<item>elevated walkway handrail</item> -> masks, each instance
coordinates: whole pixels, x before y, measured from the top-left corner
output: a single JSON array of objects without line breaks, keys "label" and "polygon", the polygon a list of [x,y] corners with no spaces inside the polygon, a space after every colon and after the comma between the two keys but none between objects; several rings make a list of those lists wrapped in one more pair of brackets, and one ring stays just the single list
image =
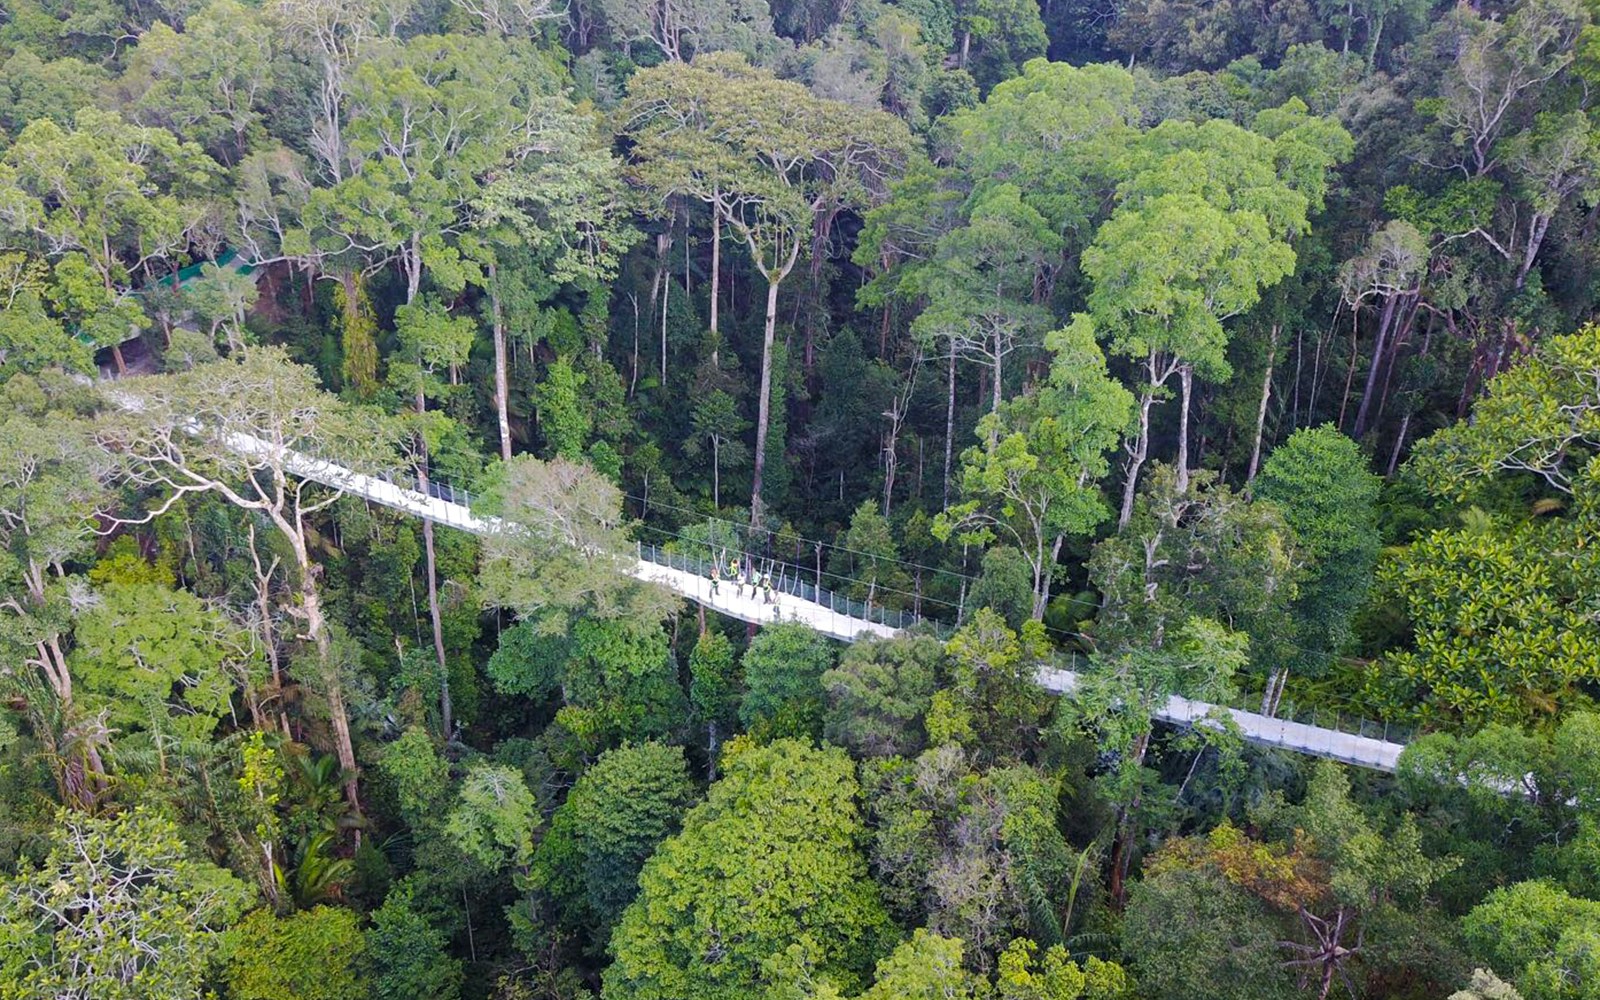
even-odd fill
[{"label": "elevated walkway handrail", "polygon": [[[727,579],[714,588],[705,558],[639,542],[636,561],[627,569],[634,577],[666,586],[689,600],[739,620],[756,623],[797,620],[830,637],[852,642],[868,636],[887,637],[921,622],[917,616],[853,601],[804,581],[798,567],[785,567],[775,578],[771,597]],[[1154,716],[1176,726],[1214,725],[1213,713],[1219,710],[1230,715],[1245,740],[1258,745],[1295,751],[1392,773],[1405,744],[1320,727],[1174,696]],[[473,515],[468,494],[447,485],[430,483],[426,491],[394,482],[396,475],[366,475],[325,459],[289,451],[285,463],[286,471],[387,507],[476,534],[491,534],[508,526],[501,518]],[[1079,685],[1078,673],[1048,665],[1037,672],[1037,683],[1054,694],[1070,694]],[[235,433],[226,440],[229,447],[245,455],[262,453],[273,446],[259,439]]]}]

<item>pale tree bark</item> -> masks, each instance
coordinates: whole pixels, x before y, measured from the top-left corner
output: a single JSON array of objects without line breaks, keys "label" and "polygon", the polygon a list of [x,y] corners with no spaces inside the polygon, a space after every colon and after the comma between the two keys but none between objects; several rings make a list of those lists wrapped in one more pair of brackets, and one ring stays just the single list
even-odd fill
[{"label": "pale tree bark", "polygon": [[948,509],[950,502],[956,398],[956,353],[952,350],[947,359],[947,404],[943,464],[942,507]]},{"label": "pale tree bark", "polygon": [[[36,655],[28,661],[30,665],[36,667],[44,677],[65,714],[71,708],[73,692],[72,680],[64,653],[56,636],[35,641],[34,646]],[[13,596],[0,601],[0,607],[13,612],[21,617],[28,613],[19,600]]]},{"label": "pale tree bark", "polygon": [[[434,527],[431,520],[424,519],[422,524],[425,556],[426,586],[432,635],[440,685],[440,702],[443,736],[447,742],[452,737],[452,709],[449,689],[448,668],[442,628],[442,616],[438,597],[437,566]],[[407,258],[408,276],[408,304],[414,302],[420,286],[421,270],[421,258],[419,252]],[[416,470],[420,490],[426,495],[428,491],[428,457],[426,444],[419,441]],[[414,397],[415,410],[420,418],[426,413],[427,401],[422,381],[419,378]],[[414,251],[419,246],[414,234],[412,244]],[[414,271],[411,263],[414,258]]]},{"label": "pale tree bark", "polygon": [[264,568],[255,540],[255,527],[253,523],[248,525],[248,546],[254,572],[253,586],[256,597],[257,612],[260,616],[260,636],[267,656],[277,708],[278,726],[286,737],[291,736],[284,691],[285,687],[276,633],[273,624],[271,592],[271,580],[281,561],[275,556]]},{"label": "pale tree bark", "polygon": [[1193,377],[1193,365],[1185,364],[1179,367],[1181,401],[1176,464],[1176,491],[1181,494],[1186,492],[1189,484],[1189,423],[1192,401]]},{"label": "pale tree bark", "polygon": [[[1409,407],[1403,416],[1385,473],[1387,478],[1393,478],[1395,474],[1402,454],[1413,417],[1413,413]],[[1430,312],[1418,358],[1423,359],[1428,358],[1434,326],[1435,314]]]},{"label": "pale tree bark", "polygon": [[[427,579],[427,596],[430,614],[433,645],[439,672],[441,724],[445,740],[449,741],[453,735],[453,707],[449,683],[449,674],[442,625],[442,617],[437,584],[438,577],[433,522],[425,518],[422,523]],[[419,483],[423,492],[427,492],[428,480],[426,472],[419,471]]]},{"label": "pale tree bark", "polygon": [[1270,343],[1265,371],[1263,377],[1261,394],[1256,423],[1251,456],[1247,471],[1246,484],[1252,483],[1258,472],[1264,435],[1264,425],[1269,403],[1276,352],[1281,331],[1280,325],[1274,324],[1271,331]]},{"label": "pale tree bark", "polygon": [[997,327],[994,333],[993,373],[993,387],[991,413],[998,413],[1001,405],[1003,394],[1003,381],[1002,374],[1003,360],[1006,352],[1003,348],[1002,331]]},{"label": "pale tree bark", "polygon": [[500,291],[497,275],[497,265],[491,260],[487,265],[487,270],[491,311],[495,374],[494,393],[502,461],[509,461],[512,456],[512,444],[509,420],[509,392],[508,349]]},{"label": "pale tree bark", "polygon": [[275,0],[270,9],[285,27],[290,38],[310,49],[321,70],[313,122],[306,144],[321,162],[333,182],[338,183],[346,174],[346,144],[343,134],[343,113],[350,68],[355,65],[366,42],[382,33],[375,17],[377,9],[369,5],[328,2],[324,0]]},{"label": "pale tree bark", "polygon": [[[324,675],[325,692],[329,705],[330,720],[334,730],[337,758],[343,774],[346,800],[358,820],[362,817],[359,787],[359,769],[354,750],[339,664],[335,662],[330,635],[315,577],[315,569],[309,559],[303,537],[292,541],[300,577],[300,601],[309,636],[313,640]],[[359,826],[355,832],[356,844],[361,843]]]},{"label": "pale tree bark", "polygon": [[[672,278],[667,262],[663,258],[662,269],[662,283],[663,287],[660,338],[661,377],[664,389],[667,379],[668,353],[669,349],[668,338],[668,327],[670,294]],[[671,242],[670,237],[667,242],[669,247]]]},{"label": "pale tree bark", "polygon": [[1119,529],[1125,527],[1131,518],[1141,469],[1148,457],[1150,429],[1150,412],[1158,392],[1179,368],[1179,360],[1152,352],[1146,359],[1148,380],[1140,395],[1136,435],[1128,447],[1129,456],[1118,523]]},{"label": "pale tree bark", "polygon": [[401,264],[407,279],[407,295],[406,300],[408,304],[414,302],[420,291],[423,266],[419,232],[413,231],[407,246],[403,248],[400,254]]},{"label": "pale tree bark", "polygon": [[1367,423],[1376,395],[1375,391],[1386,348],[1400,302],[1401,294],[1387,296],[1382,312],[1361,400],[1358,407],[1352,436],[1359,439],[1367,428]]},{"label": "pale tree bark", "polygon": [[657,266],[652,285],[649,303],[651,316],[653,321],[659,291],[661,304],[660,375],[664,386],[667,377],[668,369],[667,317],[667,302],[670,291],[671,278],[667,257],[673,241],[670,230],[656,235]]},{"label": "pale tree bark", "polygon": [[1129,450],[1129,456],[1118,523],[1119,530],[1127,525],[1131,518],[1137,490],[1138,476],[1148,454],[1149,426],[1149,416],[1154,397],[1152,389],[1147,388],[1140,396],[1137,431]]},{"label": "pale tree bark", "polygon": [[758,268],[768,282],[763,339],[763,347],[751,503],[751,526],[759,526],[765,514],[762,494],[766,457],[766,449],[770,418],[772,363],[779,288],[797,261],[801,243],[799,239],[792,239],[786,255],[779,253],[777,266],[766,265],[752,234],[746,236]]},{"label": "pale tree bark", "polygon": [[1055,537],[1049,551],[1047,569],[1044,573],[1036,575],[1034,602],[1032,617],[1034,621],[1042,621],[1049,604],[1049,591],[1054,569],[1059,559],[1059,554],[1064,542],[1064,534],[1058,533]]},{"label": "pale tree bark", "polygon": [[[442,616],[438,596],[435,538],[433,521],[423,518],[422,525],[425,557],[426,585],[432,636],[439,677],[441,720],[444,739],[450,741],[452,734],[452,706],[449,688],[448,668],[442,626]],[[419,490],[427,496],[429,487],[427,449],[424,443],[419,450],[416,467]],[[426,412],[426,398],[420,380],[413,400],[419,417]]]},{"label": "pale tree bark", "polygon": [[712,237],[711,250],[711,274],[709,308],[709,328],[711,340],[711,364],[714,369],[719,367],[720,338],[719,320],[721,231],[721,216],[713,209],[711,216]]},{"label": "pale tree bark", "polygon": [[177,375],[120,383],[111,400],[122,409],[98,426],[101,445],[125,457],[119,471],[129,485],[166,491],[166,499],[136,517],[105,516],[119,524],[149,523],[188,493],[212,492],[236,508],[264,516],[281,535],[294,557],[293,580],[298,605],[293,611],[305,624],[305,637],[315,649],[327,699],[337,758],[345,773],[345,796],[358,822],[361,816],[358,771],[343,683],[310,554],[308,518],[332,506],[340,492],[323,493],[305,480],[291,480],[293,463],[337,433],[341,459],[355,466],[384,459],[390,445],[381,423],[355,422],[361,414],[320,390],[313,372],[291,362],[280,348],[247,348],[240,356]]},{"label": "pale tree bark", "polygon": [[922,355],[919,349],[913,355],[907,375],[891,405],[891,409],[883,414],[890,422],[883,444],[884,472],[884,484],[882,505],[884,518],[890,516],[898,467],[898,444],[899,436],[909,415],[909,406],[922,360]]}]

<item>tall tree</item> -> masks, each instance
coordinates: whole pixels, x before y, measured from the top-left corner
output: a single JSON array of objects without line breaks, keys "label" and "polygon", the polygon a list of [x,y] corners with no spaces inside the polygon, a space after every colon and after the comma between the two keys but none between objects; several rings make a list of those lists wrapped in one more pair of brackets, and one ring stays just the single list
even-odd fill
[{"label": "tall tree", "polygon": [[851,762],[841,750],[815,750],[799,741],[780,740],[766,746],[743,746],[725,756],[725,775],[684,819],[683,832],[665,841],[642,868],[639,896],[624,913],[610,946],[615,959],[605,973],[605,993],[620,1000],[735,1000],[800,973],[827,978],[847,990],[857,985],[890,944],[891,926],[857,845],[864,831],[855,801],[857,786]]},{"label": "tall tree", "polygon": [[368,269],[391,259],[398,260],[405,282],[405,302],[412,303],[420,292],[425,262],[461,267],[460,253],[449,241],[468,225],[468,207],[479,192],[483,176],[501,166],[516,145],[541,75],[526,52],[498,39],[453,35],[419,37],[406,42],[369,42],[348,81],[341,108],[343,154],[346,167],[331,186],[314,189],[307,211],[311,231],[326,254],[356,252]]},{"label": "tall tree", "polygon": [[964,541],[982,544],[1002,536],[1022,553],[1032,571],[1032,618],[1041,621],[1048,601],[1054,566],[1066,536],[1086,534],[1109,514],[1096,482],[1108,472],[1107,452],[1117,444],[1132,415],[1133,396],[1107,374],[1104,356],[1094,340],[1092,322],[1080,315],[1071,326],[1049,335],[1046,342],[1054,355],[1049,384],[1011,402],[982,419],[977,432],[983,443],[963,454],[962,494],[969,499],[935,518],[934,535],[945,539],[959,530]]},{"label": "tall tree", "polygon": [[371,414],[347,406],[319,389],[314,375],[277,348],[251,348],[230,359],[177,375],[126,380],[111,392],[114,408],[98,426],[99,441],[120,459],[119,474],[130,484],[162,495],[146,513],[118,515],[121,523],[143,523],[156,518],[188,494],[205,493],[267,520],[290,551],[297,615],[312,643],[320,688],[326,697],[349,807],[360,814],[358,768],[346,699],[347,667],[336,650],[313,557],[314,517],[337,502],[341,493],[295,477],[295,468],[307,455],[336,454],[345,466],[371,467],[385,460],[391,446],[385,425]]},{"label": "tall tree", "polygon": [[[624,217],[619,166],[602,140],[599,118],[570,105],[565,98],[550,96],[530,100],[508,163],[490,173],[472,207],[474,227],[480,237],[467,251],[482,262],[484,290],[488,298],[494,353],[494,395],[502,462],[511,458],[512,438],[509,415],[509,332],[518,326],[518,317],[507,313],[530,310],[524,296],[539,295],[549,298],[564,284],[591,289],[615,276],[619,258],[639,236]],[[527,287],[535,274],[537,289]]]},{"label": "tall tree", "polygon": [[662,194],[680,192],[707,201],[746,247],[767,288],[751,501],[751,525],[764,525],[763,480],[768,458],[768,434],[772,423],[773,359],[779,289],[805,250],[826,235],[839,213],[880,198],[909,155],[912,140],[903,123],[892,116],[814,97],[802,87],[754,69],[737,57],[724,55],[644,70],[632,79],[621,113],[633,146],[634,171],[641,182]]},{"label": "tall tree", "polygon": [[[61,608],[50,609],[52,593],[57,590],[51,577],[61,578],[65,564],[85,554],[92,544],[92,514],[104,498],[101,480],[110,470],[97,465],[88,426],[64,413],[17,414],[4,421],[0,450],[0,542],[5,543],[0,568],[10,593],[3,605],[16,619],[7,638],[20,639],[36,630],[26,623],[41,625],[60,614]],[[42,672],[56,698],[68,709],[73,699],[72,680],[58,632],[46,629],[24,645],[34,647],[28,661]]]},{"label": "tall tree", "polygon": [[250,902],[250,888],[225,870],[191,857],[175,824],[140,807],[110,818],[64,814],[51,832],[49,851],[42,864],[25,863],[14,875],[0,877],[0,996],[8,1000],[39,997],[174,1000],[198,996],[219,942],[219,935]]},{"label": "tall tree", "polygon": [[800,623],[781,623],[761,630],[751,642],[742,659],[745,692],[738,711],[741,719],[752,730],[782,737],[813,738],[821,732],[823,705],[822,676],[834,665],[836,654],[833,644],[819,633]]},{"label": "tall tree", "polygon": [[1497,888],[1465,917],[1461,926],[1476,955],[1492,962],[1495,969],[1504,970],[1528,1000],[1553,1000],[1574,991],[1567,984],[1592,982],[1597,972],[1593,948],[1595,935],[1600,926],[1600,910],[1593,900],[1573,896],[1557,885],[1542,881],[1530,881]]},{"label": "tall tree", "polygon": [[849,593],[871,605],[897,605],[909,582],[901,564],[890,523],[880,512],[877,501],[867,498],[853,513],[835,562],[847,564],[848,572],[836,573],[852,580]]},{"label": "tall tree", "polygon": [[[1394,591],[1413,627],[1411,642],[1387,655],[1383,671],[1372,673],[1372,692],[1399,712],[1426,718],[1438,715],[1484,720],[1537,719],[1564,705],[1600,667],[1600,634],[1584,611],[1594,554],[1583,541],[1593,530],[1600,493],[1600,398],[1595,391],[1600,370],[1600,328],[1587,327],[1574,334],[1548,339],[1527,362],[1494,378],[1471,423],[1445,429],[1420,443],[1411,464],[1427,490],[1443,500],[1490,505],[1490,511],[1468,509],[1459,528],[1439,528],[1420,537],[1383,567],[1379,580]],[[1530,490],[1537,503],[1532,517],[1524,504],[1499,505],[1493,483],[1509,478]]]},{"label": "tall tree", "polygon": [[227,166],[237,165],[260,139],[272,90],[279,85],[283,68],[271,23],[257,9],[229,0],[220,0],[198,10],[184,22],[181,32],[160,21],[140,37],[131,52],[120,85],[129,92],[131,116],[142,125],[169,128],[182,139],[198,144]]},{"label": "tall tree", "polygon": [[[0,425],[0,574],[6,592],[0,602],[0,646],[9,660],[23,669],[5,671],[0,682],[24,708],[34,730],[49,752],[47,756],[62,801],[78,807],[91,807],[108,788],[102,752],[107,734],[98,720],[77,710],[73,668],[67,654],[74,615],[66,567],[89,553],[93,545],[94,511],[104,503],[109,464],[93,443],[91,426],[64,411],[50,409],[43,398],[38,412],[24,403]],[[21,386],[26,378],[12,377],[12,385]]]},{"label": "tall tree", "polygon": [[[453,376],[467,363],[475,333],[474,324],[466,317],[450,315],[438,302],[426,298],[397,308],[395,318],[398,348],[390,363],[389,380],[413,405],[411,425],[419,485],[425,490],[428,485],[428,455],[437,448],[444,418],[428,413],[428,400],[447,396],[453,387],[441,376],[446,372]],[[441,722],[445,739],[453,737],[453,714],[441,608],[439,598],[434,522],[425,519],[422,524],[428,603],[433,644],[439,673]]]},{"label": "tall tree", "polygon": [[891,758],[864,770],[874,832],[872,863],[896,916],[965,942],[971,950],[969,961],[984,972],[992,968],[1005,942],[1022,933],[1055,945],[1063,940],[1063,912],[1070,918],[1070,905],[1044,888],[1069,883],[1072,858],[1048,806],[1060,792],[1053,781],[1023,765],[978,772],[959,746],[948,744],[925,751],[914,762]]},{"label": "tall tree", "polygon": [[1353,140],[1340,128],[1322,130],[1322,156],[1306,158],[1307,131],[1289,128],[1275,140],[1215,119],[1199,126],[1170,120],[1147,133],[1135,149],[1133,174],[1118,187],[1118,208],[1102,226],[1082,259],[1083,271],[1095,282],[1087,304],[1115,353],[1139,359],[1146,370],[1138,407],[1138,428],[1130,443],[1119,528],[1131,519],[1140,471],[1148,455],[1150,407],[1176,374],[1181,390],[1176,468],[1179,492],[1188,486],[1188,427],[1195,374],[1221,381],[1230,376],[1223,322],[1256,304],[1261,292],[1292,272],[1297,258],[1287,240],[1307,229],[1307,211],[1321,200],[1326,168],[1349,153]]},{"label": "tall tree", "polygon": [[[218,170],[216,164],[195,144],[181,142],[165,129],[135,126],[113,113],[87,107],[79,112],[70,131],[45,118],[34,122],[20,133],[0,161],[0,228],[35,245],[42,254],[58,259],[59,300],[100,347],[112,348],[120,370],[123,365],[120,344],[134,336],[144,323],[141,311],[123,301],[136,273],[148,280],[156,275],[156,265],[183,252],[206,216],[205,196]],[[75,282],[63,280],[76,271],[82,280]]]},{"label": "tall tree", "polygon": [[1255,486],[1256,495],[1279,506],[1305,565],[1291,610],[1294,621],[1294,652],[1270,674],[1263,700],[1263,712],[1275,713],[1291,668],[1317,677],[1327,673],[1332,659],[1347,652],[1354,639],[1353,617],[1367,598],[1380,546],[1377,509],[1380,482],[1366,467],[1366,461],[1355,443],[1328,426],[1298,431],[1271,453]]},{"label": "tall tree", "polygon": [[851,644],[841,656],[838,665],[823,674],[821,681],[829,699],[824,725],[824,737],[862,757],[905,755],[920,749],[925,741],[925,720],[945,659],[942,643],[928,635],[881,640],[867,639]]},{"label": "tall tree", "polygon": [[1121,934],[1131,971],[1146,993],[1157,1000],[1204,997],[1208,1000],[1284,1000],[1297,994],[1273,950],[1278,930],[1261,903],[1230,883],[1217,871],[1191,869],[1152,870],[1131,892]]},{"label": "tall tree", "polygon": [[1414,226],[1404,221],[1392,221],[1371,236],[1363,253],[1346,262],[1341,269],[1340,279],[1343,296],[1352,311],[1352,323],[1359,311],[1371,301],[1381,302],[1380,318],[1365,385],[1353,427],[1353,435],[1359,439],[1366,431],[1370,415],[1375,415],[1380,374],[1397,341],[1403,339],[1417,313],[1424,279],[1432,252],[1426,240]]},{"label": "tall tree", "polygon": [[952,230],[937,242],[932,266],[920,272],[916,287],[927,300],[927,306],[914,323],[914,329],[925,341],[942,344],[952,355],[979,362],[991,371],[991,413],[999,410],[1002,401],[1004,360],[1015,351],[1033,345],[1048,322],[1048,312],[1037,299],[1050,263],[1059,255],[1060,243],[1041,214],[1022,199],[1020,191],[1012,185],[1003,185],[977,193],[967,224]]},{"label": "tall tree", "polygon": [[753,59],[776,44],[768,4],[762,0],[596,0],[596,6],[603,15],[612,37],[626,46],[632,43],[648,43],[656,47],[665,59],[672,62],[688,62],[697,54],[725,50],[741,52]]},{"label": "tall tree", "polygon": [[621,493],[614,484],[591,468],[560,456],[547,463],[523,454],[504,466],[496,492],[503,528],[485,537],[481,578],[487,601],[538,621],[554,634],[565,633],[569,615],[619,620],[641,628],[653,628],[676,603],[665,590],[633,578],[637,560],[623,520]]},{"label": "tall tree", "polygon": [[591,924],[599,928],[598,935],[602,940],[637,894],[639,871],[661,842],[678,831],[680,821],[696,795],[681,748],[656,743],[623,746],[605,753],[577,781],[563,804],[552,817],[549,833],[539,845],[534,865],[534,879],[556,898],[570,924],[580,927]]},{"label": "tall tree", "polygon": [[135,126],[113,113],[87,108],[78,113],[70,130],[46,119],[29,124],[11,144],[0,167],[0,220],[12,233],[35,241],[48,256],[80,253],[107,293],[120,294],[136,274],[152,278],[155,264],[182,251],[206,212],[202,199],[218,168],[197,145],[181,142],[166,129]]},{"label": "tall tree", "polygon": [[1472,8],[1449,11],[1422,42],[1428,47],[1438,45],[1451,60],[1438,84],[1438,97],[1425,105],[1425,113],[1436,121],[1448,159],[1439,164],[1473,178],[1491,173],[1505,147],[1496,148],[1500,139],[1516,126],[1529,101],[1536,101],[1543,87],[1573,62],[1576,41],[1589,18],[1583,4],[1574,0],[1529,0],[1503,19],[1484,17]]}]

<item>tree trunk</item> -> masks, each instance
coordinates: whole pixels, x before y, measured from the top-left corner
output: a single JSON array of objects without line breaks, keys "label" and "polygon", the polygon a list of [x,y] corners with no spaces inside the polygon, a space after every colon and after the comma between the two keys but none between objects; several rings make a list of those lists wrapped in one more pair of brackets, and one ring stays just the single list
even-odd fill
[{"label": "tree trunk", "polygon": [[[1347,365],[1347,374],[1339,409],[1339,413],[1336,425],[1339,429],[1343,430],[1353,379],[1355,366],[1358,359],[1358,310],[1352,308],[1351,313],[1352,318],[1350,336],[1351,347],[1349,359]],[[1330,352],[1330,366],[1332,345],[1330,336],[1329,348]]]},{"label": "tree trunk", "polygon": [[1366,66],[1370,70],[1374,65],[1379,44],[1383,33],[1386,18],[1380,14],[1375,21],[1370,22],[1370,35],[1367,48]]},{"label": "tree trunk", "polygon": [[1286,679],[1287,669],[1280,666],[1270,672],[1264,688],[1260,710],[1261,714],[1270,717],[1274,716],[1278,702],[1281,695],[1281,685]]},{"label": "tree trunk", "polygon": [[1520,291],[1524,287],[1527,276],[1535,262],[1551,220],[1551,216],[1537,213],[1530,223],[1528,239],[1515,283],[1515,288]]},{"label": "tree trunk", "polygon": [[952,348],[948,358],[947,393],[947,409],[945,429],[942,506],[946,509],[950,506],[950,497],[956,398],[956,355]]},{"label": "tree trunk", "polygon": [[892,502],[898,467],[898,435],[902,420],[901,412],[897,401],[895,414],[888,429],[884,446],[884,485],[882,505],[884,518],[888,518],[892,510]]},{"label": "tree trunk", "polygon": [[708,723],[707,734],[707,757],[708,781],[714,782],[717,777],[717,753],[719,744],[716,721],[712,720]]},{"label": "tree trunk", "polygon": [[663,249],[662,270],[662,306],[660,336],[660,350],[662,386],[664,390],[667,379],[668,357],[668,328],[671,276],[665,255],[671,244],[670,234]]},{"label": "tree trunk", "polygon": [[713,369],[719,368],[720,333],[719,327],[720,265],[721,218],[714,210],[712,217],[711,272],[709,314],[709,327],[711,339],[711,361]]},{"label": "tree trunk", "polygon": [[508,409],[509,386],[508,371],[508,354],[502,305],[499,293],[496,264],[491,260],[487,266],[491,306],[495,372],[495,402],[499,433],[501,457],[503,461],[509,461],[512,456],[512,447]]},{"label": "tree trunk", "polygon": [[[1386,468],[1386,477],[1391,479],[1395,475],[1413,416],[1409,408],[1403,416],[1395,442]],[[1430,313],[1418,357],[1425,358],[1429,355],[1435,316]]]},{"label": "tree trunk", "polygon": [[[1111,848],[1109,890],[1113,906],[1120,911],[1125,902],[1126,894],[1126,876],[1131,862],[1133,818],[1142,801],[1136,794],[1133,801],[1118,810],[1115,825],[1115,834]],[[1133,767],[1141,767],[1147,748],[1150,734],[1148,730],[1136,740]]]},{"label": "tree trunk", "polygon": [[261,637],[268,661],[275,696],[278,706],[278,719],[280,727],[286,737],[290,736],[290,728],[284,694],[284,683],[281,668],[281,661],[272,624],[270,591],[272,574],[278,563],[276,556],[267,569],[263,570],[255,545],[254,525],[251,525],[249,535],[249,548],[255,572],[255,586],[258,610],[262,617]]},{"label": "tree trunk", "polygon": [[1118,523],[1119,530],[1125,527],[1131,519],[1140,471],[1148,455],[1149,416],[1154,397],[1154,386],[1147,386],[1140,399],[1138,427],[1133,447],[1130,453]]},{"label": "tree trunk", "polygon": [[1176,464],[1176,489],[1179,494],[1186,493],[1189,483],[1189,422],[1192,399],[1193,367],[1185,363],[1179,370],[1181,401],[1180,418]]},{"label": "tree trunk", "polygon": [[630,377],[627,398],[631,401],[635,396],[640,366],[640,313],[637,293],[630,290],[629,295],[633,313],[633,330],[630,373]]},{"label": "tree trunk", "polygon": [[1272,328],[1268,358],[1263,380],[1251,457],[1246,478],[1246,485],[1252,483],[1258,472],[1264,433],[1264,424],[1269,402],[1276,349],[1281,329],[1276,323]]},{"label": "tree trunk", "polygon": [[1001,333],[997,330],[994,336],[995,353],[994,358],[993,389],[992,413],[998,413],[1002,400],[1003,385],[1002,378],[1002,372],[1003,346]]},{"label": "tree trunk", "polygon": [[1408,343],[1413,330],[1420,300],[1419,296],[1408,296],[1406,301],[1402,303],[1391,326],[1391,334],[1384,361],[1384,368],[1376,405],[1369,418],[1371,424],[1376,425],[1381,421],[1385,413],[1399,353]]},{"label": "tree trunk", "polygon": [[[1355,420],[1352,436],[1359,440],[1367,428],[1367,423],[1375,397],[1375,391],[1388,337],[1393,321],[1399,295],[1395,294],[1386,299],[1372,353],[1372,361],[1368,372],[1362,397]],[[1356,359],[1352,356],[1352,368]]]},{"label": "tree trunk", "polygon": [[1064,542],[1064,535],[1058,533],[1050,548],[1047,561],[1041,557],[1040,565],[1035,567],[1034,598],[1031,618],[1035,621],[1041,621],[1048,606],[1050,585],[1053,575],[1053,570]]},{"label": "tree trunk", "polygon": [[60,705],[64,716],[70,715],[73,699],[73,685],[69,668],[57,636],[53,636],[48,639],[38,642],[36,646],[49,683]]},{"label": "tree trunk", "polygon": [[403,258],[407,281],[407,296],[406,300],[408,304],[414,302],[420,290],[420,283],[422,271],[422,264],[420,246],[420,233],[413,232],[411,237],[409,250]]},{"label": "tree trunk", "polygon": [[781,278],[769,277],[764,329],[760,387],[759,393],[751,505],[751,526],[755,527],[761,524],[764,514],[762,492],[770,414],[772,363],[778,295]]},{"label": "tree trunk", "polygon": [[[347,708],[338,666],[334,661],[333,649],[312,566],[302,538],[292,539],[301,579],[300,597],[309,635],[313,641],[322,670],[336,745],[336,757],[345,776],[344,786],[346,799],[357,820],[362,817],[358,779],[358,764],[354,753]],[[359,826],[355,834],[358,846],[360,835]]]},{"label": "tree trunk", "polygon": [[[444,739],[448,742],[452,735],[452,706],[449,689],[448,668],[442,628],[442,618],[438,595],[434,525],[430,519],[424,518],[422,524],[424,542],[427,591],[433,642],[439,672],[441,719]],[[426,446],[424,446],[417,464],[417,475],[420,491],[425,495],[429,495]],[[426,400],[419,381],[414,403],[419,416],[426,412]]]},{"label": "tree trunk", "polygon": [[[422,525],[427,576],[427,593],[432,629],[433,644],[439,670],[441,723],[444,737],[447,742],[453,737],[453,706],[450,692],[449,677],[442,626],[442,618],[437,585],[437,572],[433,521],[424,518]],[[426,473],[421,473],[418,477],[424,491],[427,487]]]},{"label": "tree trunk", "polygon": [[[649,311],[652,322],[654,322],[655,308],[664,283],[670,283],[670,277],[667,268],[666,256],[671,244],[671,236],[669,231],[656,235],[657,264],[652,283],[649,299]],[[662,326],[663,339],[660,366],[661,377],[664,383],[667,373],[667,363],[665,337],[666,325],[666,307],[664,302]]]}]

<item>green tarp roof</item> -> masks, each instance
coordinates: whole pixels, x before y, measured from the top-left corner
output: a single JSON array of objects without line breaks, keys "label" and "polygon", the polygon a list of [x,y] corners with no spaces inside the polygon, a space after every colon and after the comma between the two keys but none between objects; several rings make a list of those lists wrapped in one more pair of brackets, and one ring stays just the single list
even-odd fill
[{"label": "green tarp roof", "polygon": [[[233,265],[238,256],[234,250],[227,250],[214,261],[200,261],[180,269],[176,273],[164,276],[157,280],[156,285],[168,284],[181,289],[201,275],[205,266],[213,263],[224,268],[232,266],[238,273],[247,275],[254,272],[256,266],[248,264]],[[96,346],[92,339],[81,333],[75,333],[76,340],[90,346]],[[141,289],[135,289],[132,294],[137,295],[141,293]],[[124,341],[134,339],[138,334],[133,334]]]}]

